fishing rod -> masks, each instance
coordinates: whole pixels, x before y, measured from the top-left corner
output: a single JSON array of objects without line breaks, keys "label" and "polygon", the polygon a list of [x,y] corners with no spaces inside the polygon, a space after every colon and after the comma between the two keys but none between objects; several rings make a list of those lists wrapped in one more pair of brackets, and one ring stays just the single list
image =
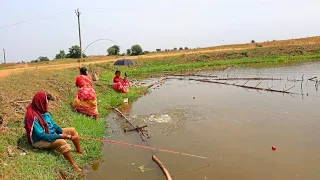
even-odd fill
[{"label": "fishing rod", "polygon": [[157,151],[170,153],[174,154],[178,154],[187,156],[199,158],[204,159],[210,159],[207,157],[205,157],[191,154],[180,152],[169,150],[159,148],[149,147],[151,146],[140,145],[132,144],[124,142],[109,140],[98,139],[85,137],[78,137],[83,140],[87,140],[103,142],[108,143],[121,145],[125,146],[138,147],[136,148],[148,149]]}]

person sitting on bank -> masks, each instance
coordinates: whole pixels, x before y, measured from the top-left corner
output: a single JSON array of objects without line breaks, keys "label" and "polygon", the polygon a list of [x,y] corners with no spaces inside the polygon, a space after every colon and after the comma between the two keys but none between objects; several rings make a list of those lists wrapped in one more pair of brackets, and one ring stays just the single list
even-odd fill
[{"label": "person sitting on bank", "polygon": [[117,91],[119,91],[123,93],[127,93],[129,92],[130,84],[129,80],[127,78],[126,72],[124,77],[123,79],[119,76],[121,76],[121,72],[118,70],[115,72],[115,76],[113,80],[113,88]]},{"label": "person sitting on bank", "polygon": [[53,149],[61,153],[64,157],[73,167],[77,172],[81,173],[82,171],[75,163],[70,153],[71,148],[65,139],[71,140],[75,146],[77,152],[83,155],[83,152],[80,145],[79,138],[77,131],[73,127],[67,128],[62,128],[54,121],[52,117],[48,111],[48,105],[49,100],[54,100],[51,94],[44,92],[37,92],[34,96],[31,104],[27,108],[24,122],[27,135],[28,142],[35,148],[44,149]]},{"label": "person sitting on bank", "polygon": [[77,76],[76,81],[76,85],[79,89],[76,97],[73,104],[74,109],[79,112],[88,116],[93,117],[98,120],[99,116],[97,102],[97,96],[93,86],[92,78],[85,67],[81,67],[80,70],[80,75]]}]

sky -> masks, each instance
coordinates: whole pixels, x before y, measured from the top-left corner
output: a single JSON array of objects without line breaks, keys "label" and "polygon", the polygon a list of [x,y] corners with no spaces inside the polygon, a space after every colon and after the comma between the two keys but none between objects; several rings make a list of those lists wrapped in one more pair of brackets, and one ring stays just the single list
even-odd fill
[{"label": "sky", "polygon": [[[41,56],[46,56],[52,59],[62,48],[67,52],[72,45],[79,45],[77,19],[74,10],[78,8],[82,12],[80,16],[83,48],[97,39],[110,39],[114,41],[99,41],[93,44],[84,52],[88,55],[107,55],[106,49],[116,43],[120,46],[122,53],[136,43],[141,45],[144,50],[153,51],[158,48],[163,49],[170,49],[182,47],[196,48],[239,43],[247,43],[253,40],[258,41],[277,40],[316,36],[320,35],[320,0],[314,0],[192,0],[119,0],[115,1],[97,0],[60,0],[48,1],[30,0],[26,1],[18,0],[0,0],[0,49],[6,49],[7,62],[17,62],[34,60]],[[0,61],[4,60],[1,52]]]}]

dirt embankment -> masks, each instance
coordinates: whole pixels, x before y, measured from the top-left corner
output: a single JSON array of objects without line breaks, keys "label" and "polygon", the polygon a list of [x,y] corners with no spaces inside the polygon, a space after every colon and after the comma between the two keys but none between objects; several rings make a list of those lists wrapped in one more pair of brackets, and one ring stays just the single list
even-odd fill
[{"label": "dirt embankment", "polygon": [[[260,49],[261,52],[263,49],[273,47],[277,48],[279,50],[283,50],[285,51],[291,47],[301,47],[302,51],[305,49],[313,49],[320,48],[320,37],[311,37],[309,38],[305,38],[288,40],[274,41],[259,43],[238,44],[212,47],[196,49],[191,50],[171,51],[167,52],[151,53],[146,55],[138,56],[132,56],[126,58],[135,59],[144,59],[149,58],[147,59],[175,56],[181,55],[196,54],[212,53],[216,52],[237,51],[243,50]],[[57,64],[47,65],[43,65],[39,64],[39,66],[28,66],[27,64],[19,65],[8,66],[8,69],[0,70],[0,78],[8,76],[14,73],[28,70],[39,69],[62,69],[75,67],[79,66],[79,62],[71,62],[69,63]],[[104,56],[94,56],[96,57],[91,57],[81,64],[87,65],[88,64],[92,64],[117,61],[116,60],[120,58],[107,58]],[[274,55],[271,52],[270,55]]]}]

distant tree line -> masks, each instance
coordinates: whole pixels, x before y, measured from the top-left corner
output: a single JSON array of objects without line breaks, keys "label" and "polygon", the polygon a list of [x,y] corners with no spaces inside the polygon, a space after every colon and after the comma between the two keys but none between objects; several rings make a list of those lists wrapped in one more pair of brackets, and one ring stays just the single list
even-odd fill
[{"label": "distant tree line", "polygon": [[[168,49],[164,49],[165,52],[170,51],[184,50],[188,50],[189,48],[188,47],[182,48],[184,47],[180,47],[179,49],[175,47],[176,48],[171,49],[173,50]],[[160,52],[163,50],[161,49],[156,49],[156,52]]]},{"label": "distant tree line", "polygon": [[[58,54],[56,54],[55,59],[59,59],[72,58],[76,59],[81,58],[81,51],[79,46],[77,45],[75,45],[71,47],[70,46],[69,51],[67,55],[64,50],[60,50]],[[45,62],[51,60],[47,57],[45,56],[41,56],[39,57],[38,58],[38,59],[30,61],[33,63],[40,62]],[[83,57],[87,57],[84,53],[83,56]]]},{"label": "distant tree line", "polygon": [[[150,52],[146,51],[143,51],[143,50],[140,45],[136,44],[137,45],[134,45],[129,49],[126,50],[126,55],[134,55],[132,56],[142,55]],[[118,45],[114,45],[114,46],[109,47],[107,50],[109,56],[111,56],[120,55],[119,52],[120,54],[120,47]],[[125,55],[124,53],[122,54],[121,55]]]}]

